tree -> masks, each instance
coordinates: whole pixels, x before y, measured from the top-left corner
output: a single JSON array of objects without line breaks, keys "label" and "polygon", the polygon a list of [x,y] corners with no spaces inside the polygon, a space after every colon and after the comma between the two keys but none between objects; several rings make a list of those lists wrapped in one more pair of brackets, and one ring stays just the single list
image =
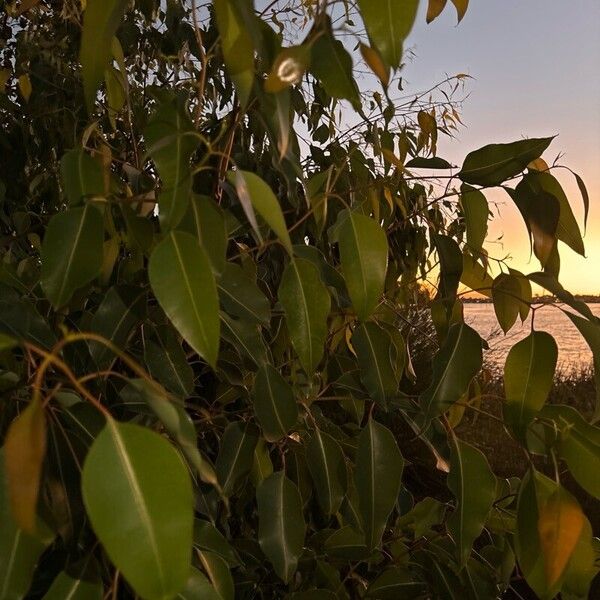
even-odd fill
[{"label": "tree", "polygon": [[[483,340],[461,320],[459,283],[492,297],[500,325],[506,330],[531,310],[531,281],[558,297],[598,358],[599,320],[560,285],[558,240],[583,254],[582,236],[559,182],[541,156],[553,140],[532,138],[471,151],[458,172],[436,153],[437,137],[458,126],[460,102],[442,92],[407,98],[395,94],[404,40],[413,25],[418,1],[279,2],[254,7],[249,0],[214,0],[209,6],[171,0],[24,1],[4,5],[0,108],[2,260],[0,264],[0,361],[2,366],[0,583],[1,597],[103,597],[106,591],[145,598],[298,598],[499,597],[521,576],[539,597],[585,597],[596,569],[591,527],[577,501],[561,484],[562,460],[582,487],[598,498],[599,429],[570,407],[545,405],[556,362],[556,342],[547,334],[535,331],[511,350],[506,363],[504,423],[528,456],[542,453],[555,468],[554,480],[532,467],[521,481],[498,481],[481,452],[457,437],[447,411],[470,402],[469,391],[481,368]],[[521,210],[543,271],[526,275],[505,268],[493,279],[483,244],[490,215],[484,190],[501,185]],[[416,376],[410,354],[422,330],[410,317],[416,301],[415,284],[433,270],[440,276],[430,309],[439,345],[428,377]],[[406,459],[421,463],[434,484],[425,495],[402,470]],[[371,70],[383,90],[369,95],[357,76],[358,64]],[[429,0],[428,20],[435,18],[447,3]],[[468,2],[452,1],[462,19]],[[456,93],[461,77],[443,83]],[[588,194],[577,176],[587,212]]]}]

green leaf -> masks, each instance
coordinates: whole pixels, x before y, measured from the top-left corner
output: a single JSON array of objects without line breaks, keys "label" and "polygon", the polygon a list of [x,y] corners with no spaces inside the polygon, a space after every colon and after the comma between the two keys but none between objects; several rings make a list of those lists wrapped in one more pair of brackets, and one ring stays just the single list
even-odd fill
[{"label": "green leaf", "polygon": [[355,561],[363,560],[369,557],[371,552],[365,543],[364,535],[358,532],[350,526],[345,526],[330,535],[325,541],[324,547],[327,555],[338,558]]},{"label": "green leaf", "polygon": [[110,559],[137,593],[144,598],[159,599],[173,596],[184,587],[189,571],[193,521],[193,504],[192,487],[188,473],[177,451],[161,436],[143,427],[107,419],[106,425],[89,449],[82,472],[82,487],[84,503],[93,528]]},{"label": "green leaf", "polygon": [[224,340],[230,343],[241,357],[250,359],[257,367],[260,367],[269,361],[269,353],[262,335],[259,326],[253,323],[245,321],[232,319],[227,314],[222,314],[222,336]]},{"label": "green leaf", "polygon": [[485,268],[476,259],[466,251],[463,255],[463,265],[460,278],[460,282],[468,287],[472,290],[487,297],[491,297],[491,292],[493,280]]},{"label": "green leaf", "polygon": [[220,301],[225,311],[233,317],[266,326],[270,325],[271,313],[270,302],[258,286],[238,264],[227,262],[221,276],[217,281]]},{"label": "green leaf", "polygon": [[600,420],[600,322],[596,321],[589,321],[578,316],[568,311],[564,311],[586,341],[592,353],[593,357],[596,391],[596,401],[593,416],[593,422]]},{"label": "green leaf", "polygon": [[279,300],[284,310],[287,325],[293,346],[307,374],[312,374],[323,356],[324,346],[328,332],[327,319],[330,311],[331,301],[328,290],[322,282],[317,268],[311,263],[303,259],[295,259],[288,264],[284,271],[279,288]]},{"label": "green leaf", "polygon": [[14,520],[10,505],[4,465],[5,461],[5,448],[0,448],[0,501],[0,599],[19,599],[25,597],[30,586],[32,576],[39,558],[43,551],[51,542],[54,536],[47,528],[38,526],[38,537],[31,536],[18,527]]},{"label": "green leaf", "polygon": [[352,73],[352,58],[340,41],[335,39],[331,31],[327,30],[323,34],[316,38],[311,49],[311,72],[321,83],[327,94],[334,98],[347,99],[357,110],[360,106],[359,91]]},{"label": "green leaf", "polygon": [[407,168],[438,169],[449,169],[453,168],[452,164],[445,160],[439,157],[416,157],[408,161],[404,166]]},{"label": "green leaf", "polygon": [[504,370],[504,383],[506,400],[504,406],[504,415],[507,425],[523,440],[528,424],[545,403],[551,388],[557,361],[558,351],[554,338],[546,332],[540,331],[534,331],[524,339],[516,343],[508,353]]},{"label": "green leaf", "polygon": [[273,366],[266,364],[257,372],[253,390],[254,409],[266,440],[270,442],[276,442],[283,438],[296,423],[298,418],[298,409],[292,388]]},{"label": "green leaf", "polygon": [[454,437],[454,442],[451,446],[450,471],[448,477],[448,487],[455,497],[457,502],[456,507],[447,522],[448,528],[456,544],[459,563],[461,567],[465,566],[470,555],[473,543],[481,533],[496,496],[496,479],[490,468],[486,457],[476,448]]},{"label": "green leaf", "polygon": [[382,425],[371,419],[359,435],[354,478],[367,546],[372,549],[380,544],[388,518],[397,500],[400,490],[403,467],[403,459],[392,432]]},{"label": "green leaf", "polygon": [[120,393],[125,402],[143,402],[148,405],[164,426],[166,430],[177,444],[202,481],[213,485],[217,485],[217,478],[214,469],[208,460],[202,456],[197,446],[198,438],[194,424],[182,405],[172,401],[160,385],[151,383],[147,380],[137,379],[131,379]]},{"label": "green leaf", "polygon": [[502,273],[494,279],[492,287],[492,296],[496,317],[501,328],[506,333],[511,329],[520,313],[522,303],[521,300],[521,284],[519,280],[510,274]]},{"label": "green leaf", "polygon": [[296,570],[299,558],[302,552],[306,527],[302,510],[302,502],[298,489],[285,475],[282,470],[273,474],[260,484],[257,490],[259,525],[258,535],[260,546],[264,553],[272,564],[276,574],[287,584]]},{"label": "green leaf", "polygon": [[562,187],[556,178],[548,172],[534,171],[526,173],[516,189],[520,194],[530,197],[533,201],[543,203],[545,194],[550,194],[558,201],[559,209],[559,216],[556,228],[556,237],[572,248],[574,251],[583,256],[585,255],[585,250],[580,231],[565,193]]},{"label": "green leaf", "polygon": [[37,520],[36,513],[42,467],[46,452],[46,421],[43,407],[39,397],[33,399],[10,425],[4,441],[4,467],[10,502],[13,515],[18,526],[29,534],[34,534]]},{"label": "green leaf", "polygon": [[507,144],[490,144],[468,154],[458,175],[463,182],[476,185],[487,186],[495,186],[522,172],[530,162],[541,156],[554,138],[527,139]]},{"label": "green leaf", "polygon": [[175,598],[178,600],[196,600],[200,599],[205,600],[223,600],[223,598],[215,589],[208,580],[205,575],[196,568],[192,567],[184,589],[180,591]]},{"label": "green leaf", "polygon": [[329,516],[337,513],[346,492],[346,466],[344,456],[338,443],[328,434],[315,429],[306,446],[306,455],[308,466],[314,485],[319,503],[324,513]]},{"label": "green leaf", "polygon": [[258,233],[258,229],[253,215],[249,214],[250,207],[258,213],[275,233],[286,250],[292,255],[292,245],[279,201],[267,183],[256,174],[246,171],[240,170],[228,173],[228,180],[234,185],[243,208],[251,224]]},{"label": "green leaf", "polygon": [[370,584],[367,590],[366,598],[371,598],[375,600],[397,600],[401,598],[416,598],[421,597],[426,592],[427,588],[424,582],[417,581],[407,568],[403,567],[393,567],[385,570]]},{"label": "green leaf", "polygon": [[600,471],[600,428],[586,422],[579,412],[574,407],[558,405],[548,405],[543,408],[540,417],[553,420],[558,434],[558,450],[560,457],[564,459],[577,482],[595,498],[600,498],[600,479],[597,475]]},{"label": "green leaf", "polygon": [[166,100],[161,102],[144,130],[144,137],[148,154],[154,162],[161,180],[161,189],[158,197],[160,222],[163,229],[171,229],[177,226],[187,212],[190,203],[192,180],[190,165],[191,156],[199,144],[194,128],[185,108],[176,105],[175,101]]},{"label": "green leaf", "polygon": [[214,272],[219,275],[225,268],[226,254],[228,239],[224,213],[211,197],[200,195],[193,195],[190,201],[186,215],[179,224],[179,228],[196,236],[198,240],[210,259]]},{"label": "green leaf", "polygon": [[464,183],[461,187],[460,204],[464,215],[466,231],[467,241],[471,251],[476,252],[482,251],[481,250],[487,234],[487,223],[489,215],[489,208],[486,198],[482,192]]},{"label": "green leaf", "polygon": [[83,201],[106,194],[105,177],[104,168],[102,162],[99,158],[91,156],[81,148],[76,148],[65,153],[61,159],[60,163],[61,175],[65,193],[71,206],[79,204]]},{"label": "green leaf", "polygon": [[426,420],[439,416],[463,396],[473,378],[479,371],[482,365],[482,339],[475,330],[463,323],[452,325],[441,348],[433,360],[433,372],[432,383],[421,395],[420,404]]},{"label": "green leaf", "polygon": [[217,554],[207,551],[199,551],[197,555],[214,588],[222,600],[234,600],[235,592],[233,579],[228,565],[224,559]]},{"label": "green leaf", "polygon": [[144,339],[144,361],[150,375],[178,397],[186,398],[193,394],[195,376],[193,368],[189,363],[184,350],[174,329],[169,324],[155,328],[155,335],[148,339]]},{"label": "green leaf", "polygon": [[221,50],[223,54],[226,68],[235,85],[240,103],[243,107],[247,105],[254,79],[254,45],[249,31],[248,24],[244,19],[242,12],[238,9],[238,0],[213,0],[217,23],[221,40]]},{"label": "green leaf", "polygon": [[160,305],[179,332],[192,348],[214,368],[216,364],[219,347],[220,327],[217,290],[209,259],[197,240],[191,235],[185,232],[171,231],[154,250],[150,258],[148,271],[151,286]]},{"label": "green leaf", "polygon": [[576,181],[582,197],[584,208],[584,231],[587,227],[587,223],[588,219],[590,202],[589,198],[589,194],[586,187],[584,182],[581,177],[577,173],[573,173],[576,179]]},{"label": "green leaf", "polygon": [[100,600],[104,597],[103,588],[99,581],[89,581],[85,579],[73,577],[63,570],[54,580],[52,584],[44,596],[44,600]]},{"label": "green leaf", "polygon": [[[140,321],[143,311],[146,292],[136,289],[116,286],[109,289],[93,317],[90,324],[90,330],[110,341],[119,348],[125,348],[129,337],[133,329]],[[113,352],[105,345],[99,342],[89,341],[90,353],[95,365],[99,370],[108,368],[116,358]]]},{"label": "green leaf", "polygon": [[82,72],[84,92],[88,112],[93,112],[97,90],[104,77],[104,72],[111,56],[111,47],[112,39],[115,34],[124,15],[128,2],[124,0],[87,0],[83,21],[83,26],[79,59],[82,66]]},{"label": "green leaf", "polygon": [[375,309],[383,292],[388,260],[388,244],[386,235],[382,228],[372,219],[364,215],[351,212],[347,212],[339,228],[339,247],[342,271],[354,309],[361,320],[365,321]]},{"label": "green leaf", "polygon": [[224,494],[228,496],[232,494],[240,480],[248,474],[252,467],[254,449],[259,439],[257,427],[249,422],[233,422],[228,425],[221,439],[220,450],[216,462],[216,472]]},{"label": "green leaf", "polygon": [[88,283],[98,276],[102,267],[104,227],[100,211],[90,203],[83,207],[76,208],[54,215],[48,224],[44,238],[41,253],[42,261],[41,284],[46,296],[55,308],[59,308],[68,303],[74,292]]},{"label": "green leaf", "polygon": [[459,247],[455,240],[450,237],[445,235],[435,234],[433,237],[433,242],[437,251],[440,263],[440,277],[437,296],[435,297],[445,304],[447,311],[451,310],[455,303],[456,299],[456,294],[462,273],[463,263],[463,256]]},{"label": "green leaf", "polygon": [[387,406],[387,399],[398,393],[398,377],[393,365],[397,352],[396,348],[389,334],[374,323],[368,322],[360,325],[354,332],[352,338],[352,344],[355,351],[360,369],[360,378],[372,399],[384,408]]},{"label": "green leaf", "polygon": [[194,525],[194,545],[201,549],[208,550],[220,556],[232,567],[239,565],[239,559],[227,540],[223,535],[211,522],[199,519],[196,519]]},{"label": "green leaf", "polygon": [[372,43],[379,51],[384,60],[394,69],[399,68],[402,58],[403,42],[410,32],[416,17],[418,6],[418,0],[405,0],[401,2],[394,0],[359,0],[358,4],[367,32]]}]

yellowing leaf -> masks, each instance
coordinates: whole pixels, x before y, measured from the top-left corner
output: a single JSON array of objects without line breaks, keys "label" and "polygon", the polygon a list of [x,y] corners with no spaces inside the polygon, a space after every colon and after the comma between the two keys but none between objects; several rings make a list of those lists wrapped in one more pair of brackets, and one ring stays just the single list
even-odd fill
[{"label": "yellowing leaf", "polygon": [[469,4],[469,0],[451,0],[454,5],[456,9],[459,23],[463,18],[466,13]]},{"label": "yellowing leaf", "polygon": [[426,18],[426,22],[431,23],[434,19],[438,17],[446,6],[447,0],[429,0],[427,13]]},{"label": "yellowing leaf", "polygon": [[585,520],[581,508],[573,498],[559,487],[550,497],[540,510],[538,520],[538,529],[541,548],[544,559],[545,571],[548,588],[552,587],[561,577],[577,544],[583,528]]},{"label": "yellowing leaf", "polygon": [[29,101],[30,96],[32,91],[32,87],[30,79],[28,75],[24,74],[18,78],[18,82],[19,90],[21,94],[25,101]]},{"label": "yellowing leaf", "polygon": [[22,413],[11,424],[4,443],[5,469],[11,508],[15,520],[19,527],[28,533],[33,534],[35,530],[36,516],[36,508],[39,491],[41,471],[46,448],[46,422],[41,400],[37,399],[32,401]]},{"label": "yellowing leaf", "polygon": [[387,87],[389,83],[389,68],[383,61],[379,53],[374,49],[360,42],[360,51],[363,58],[368,66],[379,79],[384,86]]},{"label": "yellowing leaf", "polygon": [[528,164],[527,168],[531,170],[542,171],[546,171],[550,168],[549,167],[545,160],[540,157],[536,159],[535,159]]}]

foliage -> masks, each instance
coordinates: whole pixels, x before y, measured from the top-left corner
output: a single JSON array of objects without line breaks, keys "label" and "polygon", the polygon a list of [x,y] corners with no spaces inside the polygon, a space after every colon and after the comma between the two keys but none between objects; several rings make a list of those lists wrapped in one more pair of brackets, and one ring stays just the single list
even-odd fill
[{"label": "foliage", "polygon": [[[454,432],[466,408],[475,407],[484,340],[462,321],[459,283],[492,297],[500,324],[506,331],[531,311],[531,281],[541,285],[577,314],[570,316],[599,359],[600,322],[559,284],[559,241],[584,254],[582,237],[562,187],[542,158],[551,137],[488,145],[467,155],[459,172],[437,154],[438,135],[450,136],[460,123],[459,76],[423,94],[402,96],[401,49],[417,13],[418,1],[278,2],[254,6],[250,0],[217,0],[201,7],[180,0],[3,2],[0,92],[0,385],[2,390],[0,496],[0,597],[101,598],[109,591],[124,598],[301,598],[498,597],[524,579],[539,597],[587,597],[598,551],[585,512],[561,483],[564,463],[587,492],[598,495],[599,429],[570,407],[545,406],[556,361],[554,340],[538,331],[512,349],[507,361],[505,423],[527,456],[544,455],[556,475],[550,480],[532,465],[522,481],[497,479],[483,454]],[[490,214],[485,189],[502,186],[521,212],[543,271],[527,275],[509,269],[483,249]],[[423,290],[418,285],[432,273],[440,279],[427,308],[436,333],[422,325]],[[415,358],[423,348],[439,347],[430,369],[421,369]],[[429,0],[428,21],[440,14],[447,2]],[[469,2],[452,0],[461,20]],[[589,198],[579,177],[587,217]],[[360,64],[374,73],[358,78]]]}]

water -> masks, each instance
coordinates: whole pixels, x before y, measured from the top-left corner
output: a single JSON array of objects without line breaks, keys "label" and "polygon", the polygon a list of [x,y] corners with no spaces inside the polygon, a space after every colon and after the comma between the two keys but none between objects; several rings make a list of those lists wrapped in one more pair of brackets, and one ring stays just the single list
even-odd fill
[{"label": "water", "polygon": [[[592,364],[592,353],[583,338],[567,316],[556,306],[546,306],[536,311],[535,322],[535,329],[546,331],[554,337],[559,349],[558,367],[568,371],[574,369],[586,367]],[[465,322],[475,329],[489,344],[490,350],[486,352],[486,359],[493,364],[503,366],[509,349],[518,341],[528,335],[531,330],[531,314],[522,325],[519,317],[513,327],[505,336],[498,325],[495,315],[493,305],[489,303],[465,303],[464,308]],[[589,304],[593,314],[600,317],[600,303]]]}]

